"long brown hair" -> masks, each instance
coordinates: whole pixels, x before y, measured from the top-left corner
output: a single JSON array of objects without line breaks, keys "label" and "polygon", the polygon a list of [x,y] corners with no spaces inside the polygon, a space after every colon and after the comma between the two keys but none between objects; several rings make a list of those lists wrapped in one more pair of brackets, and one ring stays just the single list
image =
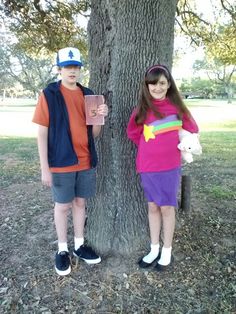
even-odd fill
[{"label": "long brown hair", "polygon": [[162,118],[165,116],[155,108],[152,102],[154,100],[150,93],[148,88],[148,84],[156,84],[159,80],[162,75],[165,76],[169,84],[169,88],[168,88],[166,96],[173,104],[175,106],[179,109],[179,113],[180,119],[184,113],[185,113],[191,116],[190,112],[184,103],[174,81],[174,80],[170,72],[166,66],[157,64],[152,66],[147,69],[143,82],[141,84],[138,103],[137,112],[135,119],[137,124],[141,124],[145,121],[148,111],[151,110],[157,118]]}]

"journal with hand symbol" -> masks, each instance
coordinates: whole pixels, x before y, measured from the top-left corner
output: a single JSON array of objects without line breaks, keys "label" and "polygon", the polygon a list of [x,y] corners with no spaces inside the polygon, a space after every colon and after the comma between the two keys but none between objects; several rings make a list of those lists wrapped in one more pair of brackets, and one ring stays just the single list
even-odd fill
[{"label": "journal with hand symbol", "polygon": [[104,99],[103,95],[86,95],[85,98],[85,107],[86,121],[86,125],[104,125],[104,116],[102,116],[97,113],[98,107],[99,105],[104,104]]}]

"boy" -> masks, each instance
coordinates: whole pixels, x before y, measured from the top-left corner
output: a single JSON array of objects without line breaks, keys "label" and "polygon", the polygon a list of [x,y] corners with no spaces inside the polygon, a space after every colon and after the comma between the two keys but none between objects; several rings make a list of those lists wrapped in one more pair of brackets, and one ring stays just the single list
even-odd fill
[{"label": "boy", "polygon": [[[67,243],[67,213],[70,207],[72,211],[74,233],[74,248],[73,255],[83,260],[89,264],[94,264],[98,263],[102,260],[92,249],[84,244],[85,206],[86,198],[94,196],[95,192],[95,169],[97,162],[97,156],[94,143],[94,137],[98,136],[102,126],[86,126],[84,96],[93,94],[94,93],[77,82],[82,64],[80,58],[80,51],[76,48],[68,47],[59,50],[57,54],[57,61],[58,71],[61,76],[61,80],[57,82],[49,84],[43,91],[39,98],[37,106],[34,115],[33,122],[39,124],[38,133],[38,147],[40,160],[42,184],[52,188],[52,192],[55,204],[54,211],[54,218],[58,241],[58,249],[55,259],[55,266],[56,272],[60,275],[68,275],[71,271],[70,260]],[[106,104],[98,106],[98,115],[107,116],[108,112],[108,108]]]}]

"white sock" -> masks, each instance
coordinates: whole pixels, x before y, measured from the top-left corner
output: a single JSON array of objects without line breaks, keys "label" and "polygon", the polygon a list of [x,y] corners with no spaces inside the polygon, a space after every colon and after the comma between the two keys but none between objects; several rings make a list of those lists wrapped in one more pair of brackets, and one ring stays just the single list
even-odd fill
[{"label": "white sock", "polygon": [[152,263],[157,257],[159,253],[159,249],[160,245],[158,244],[151,244],[151,251],[147,255],[143,257],[143,261],[146,263]]},{"label": "white sock", "polygon": [[83,238],[78,238],[74,237],[74,246],[75,250],[79,249],[80,246],[84,244],[84,238],[82,237]]},{"label": "white sock", "polygon": [[171,260],[171,255],[172,247],[168,248],[163,247],[161,253],[161,257],[159,261],[158,260],[158,264],[163,265],[161,266],[166,266],[170,264]]},{"label": "white sock", "polygon": [[59,253],[63,251],[67,251],[68,253],[68,249],[67,242],[58,242],[58,253]]}]

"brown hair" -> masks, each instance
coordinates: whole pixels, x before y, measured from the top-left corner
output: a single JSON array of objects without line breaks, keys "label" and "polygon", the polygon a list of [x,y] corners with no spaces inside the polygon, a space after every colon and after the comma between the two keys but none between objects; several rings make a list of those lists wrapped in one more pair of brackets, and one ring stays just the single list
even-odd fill
[{"label": "brown hair", "polygon": [[152,103],[153,99],[150,93],[148,88],[148,84],[156,84],[159,80],[162,75],[165,76],[170,86],[169,87],[166,95],[173,104],[175,106],[179,109],[179,113],[180,119],[184,113],[191,115],[188,109],[184,103],[178,90],[175,83],[173,78],[167,67],[163,65],[153,65],[147,69],[143,82],[141,84],[138,103],[137,112],[135,119],[136,124],[142,124],[146,118],[148,110],[151,110],[157,118],[162,118],[165,116],[157,110]]}]

